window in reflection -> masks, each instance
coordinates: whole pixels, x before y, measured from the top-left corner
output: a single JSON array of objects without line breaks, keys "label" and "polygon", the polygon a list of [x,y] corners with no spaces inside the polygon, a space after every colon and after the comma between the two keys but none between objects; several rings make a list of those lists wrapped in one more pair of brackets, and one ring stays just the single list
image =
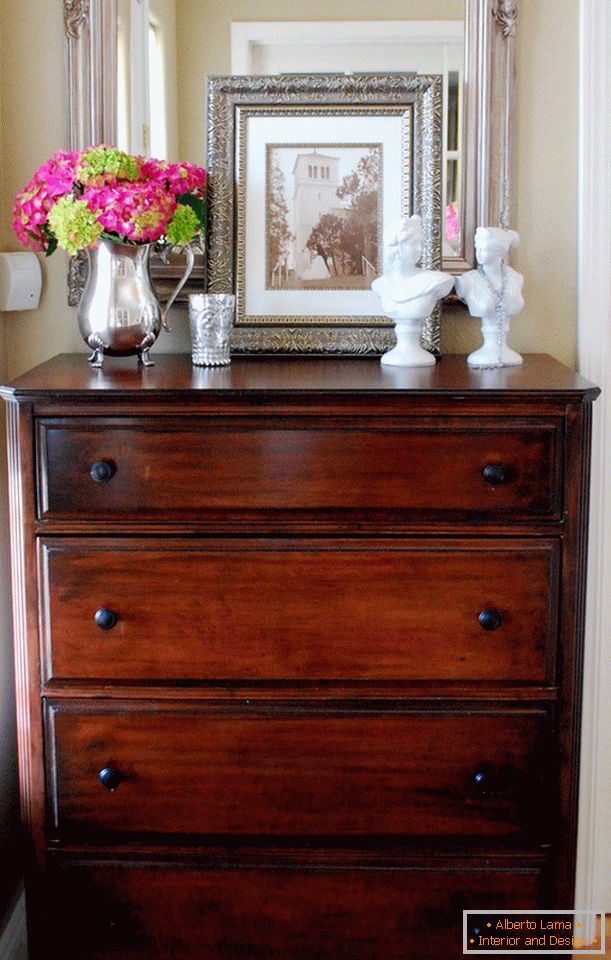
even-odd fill
[{"label": "window in reflection", "polygon": [[168,159],[168,90],[171,79],[168,75],[168,59],[173,62],[171,46],[174,42],[173,32],[169,29],[167,4],[166,0],[119,0],[118,7],[117,133],[117,145],[128,152]]},{"label": "window in reflection", "polygon": [[446,173],[444,181],[445,194],[444,201],[445,218],[444,223],[444,242],[458,254],[461,247],[460,212],[461,180],[461,154],[460,149],[461,139],[460,122],[461,112],[460,107],[461,89],[459,71],[449,70],[444,77],[446,110],[445,115],[446,128],[445,137],[445,161]]},{"label": "window in reflection", "polygon": [[128,153],[130,146],[129,127],[129,90],[127,76],[127,58],[126,43],[127,37],[125,31],[120,29],[118,33],[117,92],[117,146]]},{"label": "window in reflection", "polygon": [[167,146],[167,126],[166,121],[167,109],[166,94],[164,82],[164,70],[161,28],[151,21],[149,27],[149,48],[148,65],[150,152],[152,156],[162,159],[168,159]]}]

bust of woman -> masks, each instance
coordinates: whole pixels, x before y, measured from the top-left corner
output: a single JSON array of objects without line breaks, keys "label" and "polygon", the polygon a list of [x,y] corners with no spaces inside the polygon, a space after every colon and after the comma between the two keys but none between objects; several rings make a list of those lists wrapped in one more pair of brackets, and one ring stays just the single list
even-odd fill
[{"label": "bust of woman", "polygon": [[475,251],[479,269],[469,271],[456,279],[456,290],[459,297],[465,301],[472,316],[481,318],[484,344],[468,356],[468,363],[475,367],[515,366],[522,364],[522,357],[508,346],[506,342],[511,317],[523,310],[524,302],[522,294],[523,276],[506,264],[510,250],[518,245],[519,237],[515,231],[494,227],[478,227],[475,234]]},{"label": "bust of woman", "polygon": [[454,278],[440,271],[424,270],[415,266],[421,257],[423,233],[421,217],[414,215],[389,223],[384,232],[384,274],[372,282],[372,288],[380,297],[384,314],[396,322],[397,346],[382,356],[381,361],[383,365],[416,366],[432,365],[436,362],[434,356],[422,348],[419,343],[422,323],[433,311],[438,300],[448,294],[453,286]]}]

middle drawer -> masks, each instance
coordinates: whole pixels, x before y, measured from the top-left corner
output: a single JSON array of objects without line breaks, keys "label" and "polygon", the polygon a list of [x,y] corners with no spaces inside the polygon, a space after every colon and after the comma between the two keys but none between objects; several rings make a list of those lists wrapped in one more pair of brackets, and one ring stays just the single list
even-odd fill
[{"label": "middle drawer", "polygon": [[98,539],[59,538],[42,540],[39,547],[42,651],[45,680],[203,681],[438,680],[534,683],[553,683],[559,553],[557,541],[501,540],[271,540],[267,538],[228,540],[172,538]]},{"label": "middle drawer", "polygon": [[424,837],[510,837],[539,842],[548,834],[554,773],[549,712],[542,708],[453,703],[449,708],[411,702],[389,711],[370,701],[359,707],[302,703],[298,706],[261,698],[248,704],[200,706],[165,702],[51,701],[46,708],[46,751],[51,833],[58,840],[100,840],[111,832],[129,834],[300,836],[409,835]]}]

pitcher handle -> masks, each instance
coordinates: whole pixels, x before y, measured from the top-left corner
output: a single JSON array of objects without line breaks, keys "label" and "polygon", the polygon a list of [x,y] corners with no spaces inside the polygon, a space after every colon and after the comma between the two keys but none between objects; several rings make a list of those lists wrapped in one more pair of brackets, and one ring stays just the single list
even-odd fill
[{"label": "pitcher handle", "polygon": [[[163,307],[161,314],[161,320],[163,328],[167,331],[171,331],[167,321],[167,315],[176,298],[184,286],[192,271],[195,259],[193,250],[191,246],[187,245],[184,249],[186,256],[186,266],[183,274],[177,285]],[[165,257],[162,253],[162,258],[165,259],[170,250],[164,251]]]}]

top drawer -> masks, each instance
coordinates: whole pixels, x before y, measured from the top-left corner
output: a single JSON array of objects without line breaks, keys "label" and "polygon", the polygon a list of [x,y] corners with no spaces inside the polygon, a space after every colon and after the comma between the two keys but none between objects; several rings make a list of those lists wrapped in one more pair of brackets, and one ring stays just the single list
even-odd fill
[{"label": "top drawer", "polygon": [[276,522],[313,520],[331,526],[354,521],[399,523],[414,520],[517,520],[559,517],[561,499],[562,455],[561,421],[501,419],[391,421],[350,418],[340,422],[309,418],[236,418],[221,420],[189,416],[179,419],[74,418],[42,419],[38,422],[38,509],[40,518],[194,519],[220,522],[267,514]]}]

